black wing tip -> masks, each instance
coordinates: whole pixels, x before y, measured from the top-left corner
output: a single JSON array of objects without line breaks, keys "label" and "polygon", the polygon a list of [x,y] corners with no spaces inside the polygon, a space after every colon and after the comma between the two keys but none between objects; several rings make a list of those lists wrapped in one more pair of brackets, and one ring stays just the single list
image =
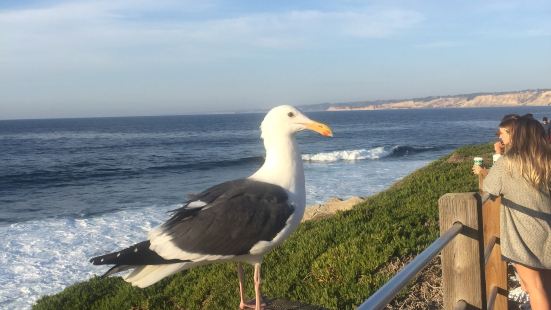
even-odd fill
[{"label": "black wing tip", "polygon": [[103,260],[101,256],[99,257],[95,257],[90,259],[90,260],[88,261],[94,265],[99,265],[103,264]]}]

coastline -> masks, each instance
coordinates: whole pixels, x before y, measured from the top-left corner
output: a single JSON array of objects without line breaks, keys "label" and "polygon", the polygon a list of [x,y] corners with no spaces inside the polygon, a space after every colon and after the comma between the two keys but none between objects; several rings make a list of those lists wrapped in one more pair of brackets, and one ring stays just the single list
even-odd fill
[{"label": "coastline", "polygon": [[435,96],[423,98],[398,100],[370,101],[332,104],[327,107],[325,111],[338,111],[385,110],[408,109],[434,109],[457,108],[484,108],[507,107],[519,107],[523,106],[544,107],[551,106],[551,90],[528,90],[524,91],[499,93],[490,93],[472,94],[449,96]]},{"label": "coastline", "polygon": [[[498,105],[494,106],[461,106],[439,107],[427,107],[423,106],[417,107],[385,107],[369,106],[356,108],[352,107],[341,107],[343,108],[336,107],[332,107],[323,111],[328,112],[336,112],[359,111],[378,111],[401,110],[428,110],[451,109],[488,108],[513,108],[518,106],[516,105]],[[540,107],[542,108],[547,107],[551,107],[551,104],[539,105],[526,105],[522,107],[530,106],[531,107]]]}]

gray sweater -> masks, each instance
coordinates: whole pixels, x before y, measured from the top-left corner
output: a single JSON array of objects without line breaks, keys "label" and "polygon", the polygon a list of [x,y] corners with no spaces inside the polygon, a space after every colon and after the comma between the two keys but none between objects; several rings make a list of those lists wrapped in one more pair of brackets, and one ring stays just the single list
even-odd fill
[{"label": "gray sweater", "polygon": [[516,171],[507,172],[507,157],[503,156],[493,165],[483,183],[483,190],[495,195],[502,195],[502,205],[500,213],[500,233],[502,256],[506,259],[529,267],[545,269],[551,269],[551,198],[549,192],[536,189]]}]

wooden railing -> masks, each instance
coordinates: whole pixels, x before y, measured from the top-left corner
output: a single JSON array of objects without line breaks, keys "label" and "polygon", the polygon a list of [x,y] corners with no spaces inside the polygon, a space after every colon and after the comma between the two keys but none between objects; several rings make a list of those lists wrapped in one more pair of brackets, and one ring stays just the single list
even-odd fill
[{"label": "wooden railing", "polygon": [[482,197],[477,193],[463,193],[459,194],[446,194],[439,199],[440,225],[441,232],[447,230],[451,223],[460,222],[465,225],[463,233],[453,240],[442,252],[442,267],[444,303],[444,309],[455,309],[459,301],[469,308],[480,309],[507,309],[507,267],[505,262],[501,260],[501,252],[499,243],[499,216],[500,198],[486,196]]},{"label": "wooden railing", "polygon": [[382,309],[401,289],[441,251],[442,271],[443,303],[444,309],[492,309],[503,310],[507,309],[507,265],[501,258],[501,252],[499,236],[499,218],[500,198],[476,193],[449,193],[442,196],[439,200],[440,237],[415,258],[358,308],[362,310]]}]

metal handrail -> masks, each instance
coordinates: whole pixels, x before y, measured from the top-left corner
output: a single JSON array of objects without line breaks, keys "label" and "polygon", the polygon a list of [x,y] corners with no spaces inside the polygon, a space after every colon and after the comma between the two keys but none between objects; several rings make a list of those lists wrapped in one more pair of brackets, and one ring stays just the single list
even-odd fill
[{"label": "metal handrail", "polygon": [[459,234],[464,226],[461,222],[457,222],[437,239],[426,249],[417,256],[390,280],[363,303],[358,308],[358,310],[364,310],[381,309],[388,304],[403,287],[421,270],[457,235]]}]

